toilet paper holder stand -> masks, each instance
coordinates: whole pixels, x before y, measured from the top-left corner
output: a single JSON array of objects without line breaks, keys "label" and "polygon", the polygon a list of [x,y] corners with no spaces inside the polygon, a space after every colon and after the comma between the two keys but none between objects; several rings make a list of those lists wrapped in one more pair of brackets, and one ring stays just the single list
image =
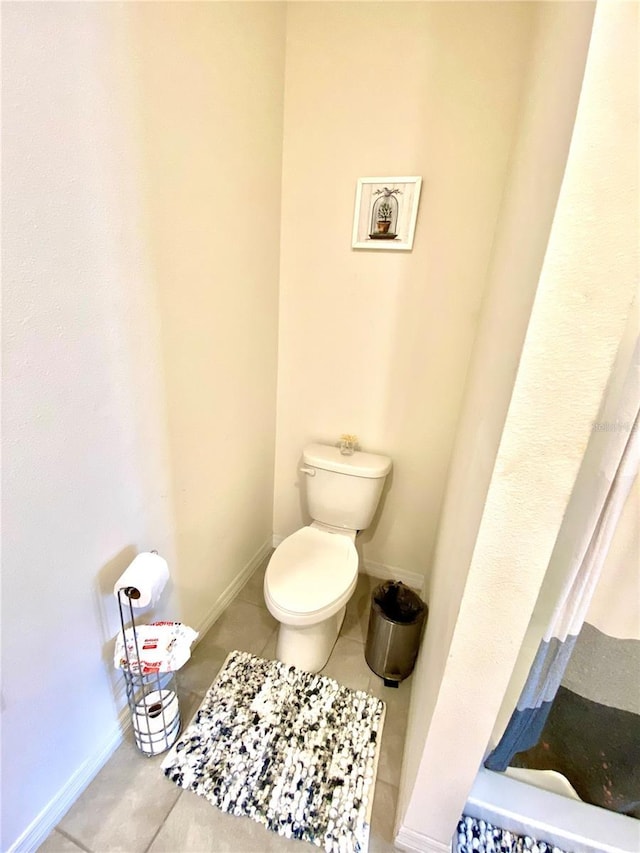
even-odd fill
[{"label": "toilet paper holder stand", "polygon": [[[132,719],[132,723],[136,745],[143,754],[149,757],[162,753],[169,749],[177,739],[180,729],[180,717],[175,672],[166,672],[142,673],[138,664],[142,659],[138,643],[133,605],[133,601],[140,597],[140,592],[134,587],[125,587],[117,591],[117,596],[126,663],[123,669],[127,700]],[[133,634],[136,658],[131,660],[125,630],[125,617],[130,618],[130,626]]]}]

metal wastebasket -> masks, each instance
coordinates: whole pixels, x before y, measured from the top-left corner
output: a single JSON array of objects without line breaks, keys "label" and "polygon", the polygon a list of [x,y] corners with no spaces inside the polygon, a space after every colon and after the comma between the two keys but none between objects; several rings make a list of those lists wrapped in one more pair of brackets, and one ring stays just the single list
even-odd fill
[{"label": "metal wastebasket", "polygon": [[376,587],[372,593],[371,606],[365,650],[365,659],[370,669],[384,680],[385,686],[397,687],[399,682],[411,674],[414,667],[423,628],[427,614],[427,605],[408,587],[402,583],[389,580]]}]

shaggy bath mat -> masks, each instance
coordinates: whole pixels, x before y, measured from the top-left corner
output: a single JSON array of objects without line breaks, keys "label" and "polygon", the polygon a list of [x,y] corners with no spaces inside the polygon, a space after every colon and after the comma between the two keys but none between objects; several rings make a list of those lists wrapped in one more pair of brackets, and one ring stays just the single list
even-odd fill
[{"label": "shaggy bath mat", "polygon": [[361,691],[353,691],[324,676],[308,673],[277,661],[262,660],[246,652],[231,652],[194,718],[161,764],[166,776],[180,786],[201,795],[223,811],[255,820],[282,836],[306,840],[332,853],[359,853],[367,850],[375,777],[385,711],[384,702]]},{"label": "shaggy bath mat", "polygon": [[520,836],[481,820],[464,815],[458,824],[456,853],[565,853],[561,849],[551,844],[534,839],[528,836]]}]

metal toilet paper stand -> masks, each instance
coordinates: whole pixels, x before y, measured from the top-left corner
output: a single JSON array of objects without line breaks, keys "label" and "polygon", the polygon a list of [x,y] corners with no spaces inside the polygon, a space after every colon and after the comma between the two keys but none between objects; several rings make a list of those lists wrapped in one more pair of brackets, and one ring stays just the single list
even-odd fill
[{"label": "metal toilet paper stand", "polygon": [[[132,601],[140,597],[140,592],[134,587],[126,587],[118,590],[117,595],[126,663],[123,668],[128,706],[131,714],[136,745],[143,754],[150,757],[164,752],[170,748],[177,738],[180,730],[180,716],[175,674],[171,672],[158,672],[143,674],[139,663],[142,659],[139,648]],[[131,660],[125,630],[125,611],[129,615],[135,645],[136,659]]]}]

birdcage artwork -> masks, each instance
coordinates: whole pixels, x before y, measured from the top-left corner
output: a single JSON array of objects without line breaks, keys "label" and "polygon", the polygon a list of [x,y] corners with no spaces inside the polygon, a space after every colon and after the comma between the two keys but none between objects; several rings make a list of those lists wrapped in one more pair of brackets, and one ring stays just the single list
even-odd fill
[{"label": "birdcage artwork", "polygon": [[371,224],[369,236],[372,239],[385,239],[389,240],[397,238],[397,227],[399,206],[397,197],[402,191],[398,188],[390,188],[386,186],[382,189],[376,189],[373,194],[377,197],[372,206]]},{"label": "birdcage artwork", "polygon": [[381,249],[412,250],[422,178],[418,176],[402,177],[359,178],[357,183],[352,240],[352,247],[356,249]]}]

